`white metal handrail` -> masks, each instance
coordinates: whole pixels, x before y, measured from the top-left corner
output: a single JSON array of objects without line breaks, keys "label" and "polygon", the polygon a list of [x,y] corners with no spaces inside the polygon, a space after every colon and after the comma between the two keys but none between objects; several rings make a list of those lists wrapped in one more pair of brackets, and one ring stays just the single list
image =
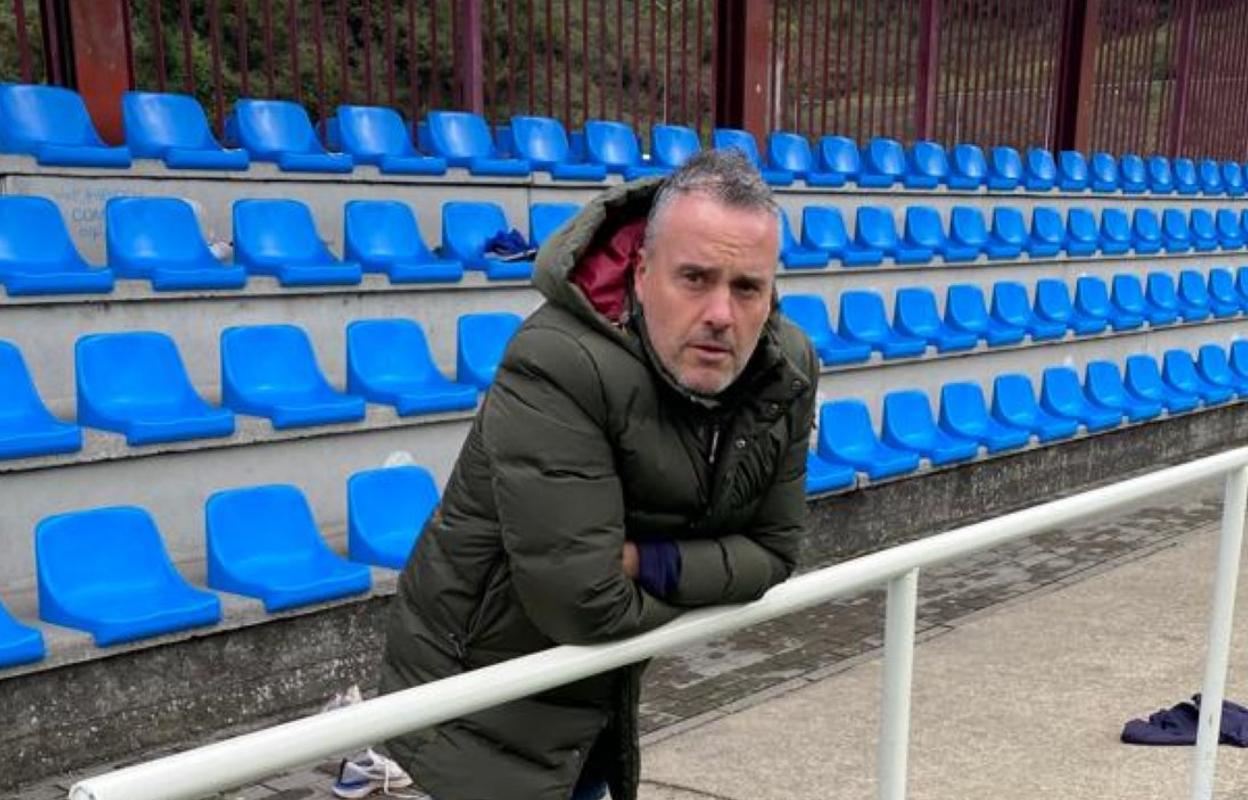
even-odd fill
[{"label": "white metal handrail", "polygon": [[336,754],[536,693],[883,584],[888,585],[883,693],[878,765],[878,797],[882,800],[905,798],[918,570],[1127,505],[1169,490],[1226,474],[1226,489],[1197,746],[1191,772],[1191,798],[1205,800],[1211,797],[1248,488],[1248,448],[1240,448],[936,535],[793,578],[751,604],[694,610],[654,631],[625,640],[594,646],[562,646],[339,709],[82,780],[70,789],[70,800],[190,800]]}]

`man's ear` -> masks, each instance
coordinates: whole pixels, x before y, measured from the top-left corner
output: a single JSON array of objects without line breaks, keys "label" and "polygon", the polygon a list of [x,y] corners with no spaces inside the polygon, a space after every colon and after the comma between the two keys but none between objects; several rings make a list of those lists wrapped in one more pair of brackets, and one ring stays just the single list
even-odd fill
[{"label": "man's ear", "polygon": [[633,293],[638,302],[644,302],[644,292],[643,285],[647,267],[647,260],[645,247],[643,246],[636,251],[636,257],[633,272]]}]

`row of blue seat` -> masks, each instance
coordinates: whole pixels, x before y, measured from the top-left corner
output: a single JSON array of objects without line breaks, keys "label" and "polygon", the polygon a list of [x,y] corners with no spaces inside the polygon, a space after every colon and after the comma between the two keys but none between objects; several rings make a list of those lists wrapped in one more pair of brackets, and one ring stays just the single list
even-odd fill
[{"label": "row of blue seat", "polygon": [[[324,245],[308,206],[290,199],[249,199],[233,203],[233,264],[221,263],[205,240],[191,205],[180,198],[116,197],[106,201],[105,219],[108,265],[102,268],[87,263],[75,247],[57,205],[41,196],[0,195],[0,281],[10,296],[111,292],[117,278],[148,280],[156,291],[242,288],[251,274],[273,276],[283,286],[360,284],[364,273],[385,273],[392,283],[460,281],[465,269],[482,271],[491,280],[528,280],[532,271],[532,254],[522,251],[517,258],[492,252],[491,242],[512,230],[501,207],[490,202],[447,202],[441,210],[443,236],[440,251],[435,254],[425,243],[410,207],[398,201],[350,200],[344,208],[344,257],[339,259]],[[580,209],[571,203],[536,203],[530,209],[530,244],[539,245]]]},{"label": "row of blue seat", "polygon": [[[124,434],[130,446],[191,439],[229,436],[235,431],[235,412],[268,418],[277,429],[363,420],[367,401],[392,406],[400,416],[473,409],[479,392],[490,385],[508,342],[522,321],[517,314],[495,312],[463,315],[458,319],[457,381],[450,381],[436,368],[420,324],[404,319],[359,320],[346,326],[347,392],[334,390],[321,372],[306,333],[294,325],[268,325],[227,328],[220,336],[222,407],[211,406],[195,391],[173,341],[163,333],[137,331],[83,336],[74,346],[78,424]],[[80,426],[54,418],[38,395],[19,349],[0,339],[0,459],[78,451],[83,441]]]},{"label": "row of blue seat", "polygon": [[1201,346],[1196,360],[1185,350],[1169,350],[1163,356],[1161,369],[1153,356],[1137,354],[1127,357],[1124,370],[1112,361],[1092,361],[1086,366],[1083,382],[1071,366],[1054,366],[1043,371],[1039,399],[1027,375],[1011,373],[995,376],[990,409],[979,383],[955,382],[941,387],[939,415],[934,415],[925,391],[899,390],[885,394],[880,432],[874,428],[869,410],[861,400],[850,398],[833,400],[821,406],[816,451],[808,456],[808,493],[853,487],[860,471],[874,481],[915,471],[924,459],[936,466],[974,459],[983,447],[989,454],[1021,448],[1032,441],[1051,442],[1069,438],[1080,432],[1106,431],[1122,424],[1153,419],[1164,412],[1175,414],[1248,396],[1248,341],[1233,341],[1229,353],[1217,343]]},{"label": "row of blue seat", "polygon": [[951,284],[946,291],[943,317],[938,309],[936,296],[929,288],[917,286],[899,288],[895,294],[891,322],[882,297],[873,290],[849,290],[840,294],[838,324],[834,331],[822,296],[806,294],[786,294],[779,299],[782,311],[806,332],[825,364],[838,365],[866,362],[874,350],[887,359],[922,356],[929,346],[942,353],[973,349],[982,341],[991,347],[1017,344],[1028,338],[1034,341],[1058,340],[1070,333],[1079,336],[1138,329],[1147,323],[1151,327],[1233,317],[1248,311],[1248,267],[1241,267],[1234,276],[1228,269],[1213,268],[1207,276],[1196,270],[1181,270],[1177,284],[1169,273],[1151,272],[1143,284],[1135,274],[1114,275],[1108,286],[1099,276],[1078,277],[1073,300],[1066,282],[1052,278],[1040,279],[1035,286],[1033,299],[1024,283],[1003,280],[993,284],[990,303],[978,284]]},{"label": "row of blue seat", "polygon": [[[0,85],[0,151],[32,154],[41,164],[125,167],[133,156],[162,159],[173,168],[246,169],[251,160],[272,162],[290,171],[350,172],[356,163],[375,165],[385,173],[439,175],[452,165],[485,175],[522,176],[539,169],[558,179],[601,181],[611,172],[629,179],[671,171],[702,147],[698,133],[686,126],[662,125],[652,127],[649,158],[643,155],[636,133],[622,121],[588,120],[583,131],[570,136],[559,121],[547,117],[515,116],[493,136],[484,118],[467,112],[435,111],[416,127],[417,150],[408,126],[393,108],[343,105],[324,124],[326,143],[339,153],[326,152],[303,106],[285,100],[240,99],[226,123],[225,140],[243,150],[224,150],[212,133],[201,105],[188,95],[129,92],[121,100],[126,147],[106,147],[99,137],[79,96],[68,89],[35,85]],[[938,143],[920,140],[907,149],[898,141],[879,136],[861,148],[846,136],[823,136],[815,150],[801,134],[779,131],[769,134],[764,159],[752,134],[738,129],[716,129],[711,138],[715,148],[735,147],[745,152],[773,185],[787,185],[799,180],[816,187],[840,186],[851,179],[864,188],[932,188],[1049,191],[1142,192],[1241,196],[1246,190],[1243,168],[1237,161],[1174,159],[1099,152],[1088,158],[1076,151],[1027,150],[1025,158],[1011,147],[993,147],[987,156],[976,144],[958,144],[948,151]]]},{"label": "row of blue seat", "polygon": [[899,264],[930,263],[938,257],[949,263],[970,262],[984,256],[990,260],[1016,259],[1025,254],[1032,258],[1051,258],[1063,253],[1074,258],[1106,255],[1202,252],[1243,249],[1248,242],[1248,210],[1195,208],[1188,212],[1174,208],[1163,209],[1160,216],[1150,208],[1136,207],[1129,218],[1124,208],[1104,208],[1099,216],[1089,208],[1071,207],[1064,216],[1054,207],[1038,206],[1032,209],[1030,227],[1019,207],[994,206],[990,224],[980,207],[956,206],[950,212],[947,227],[938,209],[927,205],[911,205],[905,208],[903,226],[899,231],[893,208],[863,204],[856,208],[852,238],[840,208],[812,204],[803,208],[800,242],[786,214],[782,215],[781,261],[790,269],[822,268],[833,258],[850,267],[879,265],[886,257]]},{"label": "row of blue seat", "polygon": [[[260,599],[269,613],[366,592],[371,587],[370,565],[400,570],[440,497],[430,472],[414,465],[362,471],[351,476],[347,482],[348,558],[340,557],[323,540],[305,496],[292,485],[267,485],[219,491],[208,498],[205,507],[206,588]],[[140,507],[120,506],[65,513],[40,520],[34,534],[40,620],[90,633],[99,647],[217,623],[221,616],[220,600],[215,593],[192,586],[173,566],[152,516]],[[17,621],[0,604],[0,668],[40,660],[47,654],[41,632]]]}]

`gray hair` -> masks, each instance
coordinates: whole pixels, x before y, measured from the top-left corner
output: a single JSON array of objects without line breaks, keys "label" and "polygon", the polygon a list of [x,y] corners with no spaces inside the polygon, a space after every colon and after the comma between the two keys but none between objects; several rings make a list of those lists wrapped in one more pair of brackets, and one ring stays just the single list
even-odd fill
[{"label": "gray hair", "polygon": [[778,217],[779,209],[770,188],[763,180],[755,164],[739,149],[732,148],[723,150],[707,149],[696,154],[663,181],[656,193],[649,211],[645,233],[645,246],[649,249],[662,212],[676,197],[696,193],[703,194],[723,205],[736,209],[766,212]]}]

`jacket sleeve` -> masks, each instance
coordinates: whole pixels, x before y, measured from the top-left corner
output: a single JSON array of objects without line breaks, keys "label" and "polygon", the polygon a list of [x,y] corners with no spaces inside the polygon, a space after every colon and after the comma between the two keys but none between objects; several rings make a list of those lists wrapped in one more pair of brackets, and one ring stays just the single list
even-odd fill
[{"label": "jacket sleeve", "polygon": [[513,587],[527,615],[551,640],[571,645],[639,634],[674,618],[679,610],[647,593],[623,573],[621,557],[625,539],[623,492],[614,467],[613,452],[604,427],[605,405],[596,365],[575,338],[557,329],[526,326],[514,337],[486,400],[483,429],[493,468],[493,491]]},{"label": "jacket sleeve", "polygon": [[789,440],[774,481],[762,499],[748,532],[678,542],[681,552],[681,575],[675,591],[665,599],[672,604],[685,607],[746,602],[758,599],[771,587],[787,579],[795,568],[808,513],[805,488],[810,433],[813,427],[818,375],[818,363],[812,349],[807,345],[804,360],[805,372],[810,381],[810,387],[796,399],[791,418]]}]

